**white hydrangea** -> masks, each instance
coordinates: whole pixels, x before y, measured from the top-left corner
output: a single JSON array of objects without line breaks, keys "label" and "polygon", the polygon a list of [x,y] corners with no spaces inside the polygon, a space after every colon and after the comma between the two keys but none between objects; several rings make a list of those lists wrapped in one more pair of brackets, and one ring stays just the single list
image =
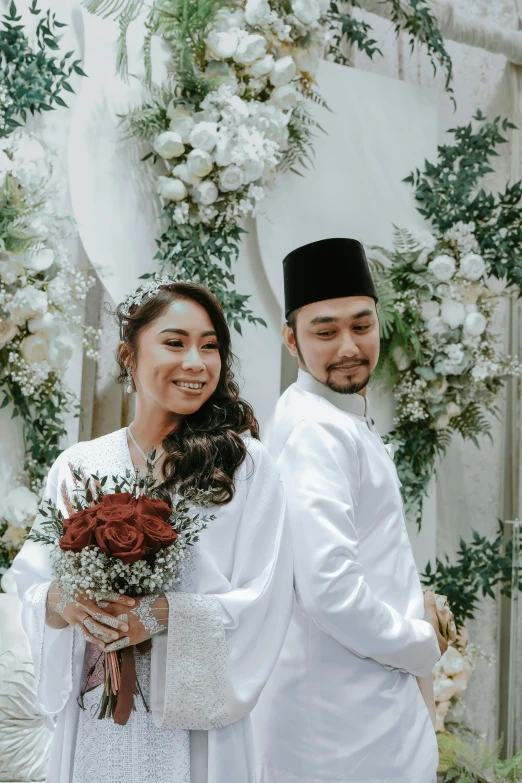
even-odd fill
[{"label": "white hydrangea", "polygon": [[31,284],[17,290],[12,300],[8,303],[7,307],[12,323],[17,326],[21,326],[29,319],[35,317],[43,316],[48,308],[48,301],[46,292],[37,288],[35,285]]}]

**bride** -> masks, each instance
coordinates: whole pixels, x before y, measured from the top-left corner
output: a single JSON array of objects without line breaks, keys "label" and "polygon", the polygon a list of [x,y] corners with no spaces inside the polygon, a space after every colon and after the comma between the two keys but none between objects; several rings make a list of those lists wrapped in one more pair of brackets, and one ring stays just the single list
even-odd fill
[{"label": "bride", "polygon": [[[181,589],[169,591],[150,604],[143,599],[111,596],[100,607],[84,595],[63,607],[60,589],[54,582],[46,546],[28,540],[12,566],[23,603],[23,623],[33,651],[38,706],[56,725],[47,774],[50,783],[255,783],[250,714],[277,660],[289,621],[292,598],[292,573],[290,548],[284,521],[284,498],[274,464],[258,438],[258,425],[250,406],[241,399],[233,378],[230,333],[216,298],[201,286],[162,279],[145,283],[117,308],[121,339],[118,348],[121,381],[138,396],[133,425],[89,442],[82,442],[65,450],[50,469],[45,495],[66,515],[73,482],[72,470],[115,477],[135,468],[145,472],[147,451],[156,448],[155,474],[163,495],[196,488],[211,490],[214,517],[193,548],[190,567],[183,570]],[[152,636],[152,651],[144,655],[135,652],[138,679],[151,712],[138,697],[126,725],[94,717],[103,687],[91,665],[100,652],[140,643]],[[83,710],[76,703],[80,690],[85,691]]]}]

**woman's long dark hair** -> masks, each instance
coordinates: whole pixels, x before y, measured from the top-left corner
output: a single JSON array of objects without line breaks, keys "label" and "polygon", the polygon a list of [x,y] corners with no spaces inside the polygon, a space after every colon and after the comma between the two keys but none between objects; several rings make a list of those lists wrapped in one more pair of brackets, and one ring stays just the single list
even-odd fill
[{"label": "woman's long dark hair", "polygon": [[180,299],[191,300],[202,306],[209,316],[217,335],[221,360],[221,372],[216,390],[197,412],[183,418],[180,424],[166,436],[162,445],[167,455],[162,468],[164,481],[160,488],[162,495],[175,490],[185,493],[201,490],[212,490],[212,502],[221,505],[229,503],[234,495],[234,474],[248,454],[241,433],[249,431],[254,438],[259,438],[259,426],[251,406],[241,399],[232,369],[235,358],[232,352],[230,332],[222,310],[216,298],[205,288],[195,283],[176,283],[162,286],[156,296],[145,296],[141,304],[132,306],[129,314],[123,314],[121,304],[115,312],[120,328],[121,339],[126,345],[127,350],[118,352],[121,382],[126,381],[129,358],[135,360],[140,332],[153,321],[162,315],[173,302]]}]

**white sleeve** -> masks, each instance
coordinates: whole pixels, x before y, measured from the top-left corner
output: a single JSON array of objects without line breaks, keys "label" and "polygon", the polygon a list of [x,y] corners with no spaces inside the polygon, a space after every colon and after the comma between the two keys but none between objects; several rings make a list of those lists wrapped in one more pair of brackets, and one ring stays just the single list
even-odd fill
[{"label": "white sleeve", "polygon": [[298,599],[318,627],[361,658],[369,657],[384,665],[422,676],[429,674],[440,657],[440,653],[434,629],[426,621],[405,618],[387,603],[378,599],[368,586],[363,569],[358,560],[359,543],[355,520],[360,488],[359,462],[356,444],[351,434],[328,422],[301,422],[292,433],[277,462],[286,491],[288,512],[293,541],[296,590]]},{"label": "white sleeve", "polygon": [[[34,668],[36,695],[36,707],[44,714],[52,716],[61,711],[66,704],[73,686],[73,670],[75,647],[74,629],[69,626],[63,629],[53,629],[46,625],[46,604],[48,588],[52,581],[52,569],[46,545],[27,540],[13,563],[12,567],[19,595],[22,602],[22,623],[29,641]],[[64,510],[60,497],[61,481],[66,477],[61,468],[67,466],[62,454],[50,469],[44,494],[44,499],[50,500]],[[38,528],[41,523],[41,517],[37,517],[33,527]]]},{"label": "white sleeve", "polygon": [[232,724],[251,712],[275,665],[284,641],[292,610],[293,588],[291,545],[285,514],[284,494],[274,462],[264,447],[257,443],[252,448],[253,467],[244,464],[240,470],[248,485],[235,546],[231,590],[222,594],[169,593],[169,631],[153,638],[151,700],[156,725],[187,729],[207,730]]}]

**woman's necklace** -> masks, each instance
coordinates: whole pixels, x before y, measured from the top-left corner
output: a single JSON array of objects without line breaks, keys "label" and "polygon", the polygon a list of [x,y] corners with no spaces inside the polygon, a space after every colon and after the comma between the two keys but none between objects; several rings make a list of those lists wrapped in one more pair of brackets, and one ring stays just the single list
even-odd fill
[{"label": "woman's necklace", "polygon": [[[143,451],[137,442],[134,437],[130,426],[128,426],[127,431],[132,442],[135,447],[139,453],[142,457],[145,463],[147,463],[147,455]],[[152,463],[154,466],[158,460],[162,457],[165,452],[163,449],[155,457]]]}]

